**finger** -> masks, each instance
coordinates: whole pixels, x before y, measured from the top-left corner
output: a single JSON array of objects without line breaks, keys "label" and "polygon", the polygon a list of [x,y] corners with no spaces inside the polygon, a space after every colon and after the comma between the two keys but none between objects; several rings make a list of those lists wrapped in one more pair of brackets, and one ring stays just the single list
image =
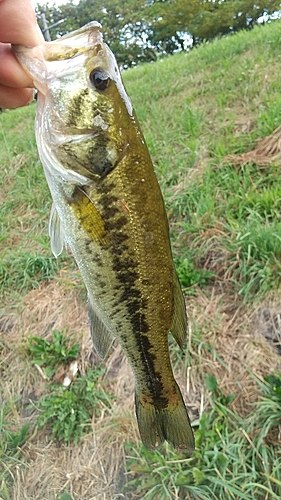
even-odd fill
[{"label": "finger", "polygon": [[31,78],[28,75],[22,68],[15,57],[9,44],[0,44],[0,84],[5,86],[12,87],[32,87],[33,85]]},{"label": "finger", "polygon": [[33,89],[17,89],[0,85],[0,108],[15,108],[27,105],[33,100]]},{"label": "finger", "polygon": [[30,0],[25,0],[25,3],[21,0],[0,0],[0,8],[1,30],[0,40],[3,42],[15,44],[21,44],[29,46],[34,46],[41,43],[42,39],[36,27],[36,16],[31,4]]}]

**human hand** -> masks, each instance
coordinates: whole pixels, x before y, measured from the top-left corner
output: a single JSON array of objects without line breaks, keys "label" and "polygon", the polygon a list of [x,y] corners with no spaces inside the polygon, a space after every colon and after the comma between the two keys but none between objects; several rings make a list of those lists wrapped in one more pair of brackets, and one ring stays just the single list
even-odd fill
[{"label": "human hand", "polygon": [[36,25],[36,17],[33,9],[30,0],[0,0],[0,107],[7,108],[15,108],[30,103],[33,97],[33,84],[31,79],[24,71],[18,62],[12,51],[11,44],[18,44],[30,46],[35,46],[43,42],[43,37]]}]

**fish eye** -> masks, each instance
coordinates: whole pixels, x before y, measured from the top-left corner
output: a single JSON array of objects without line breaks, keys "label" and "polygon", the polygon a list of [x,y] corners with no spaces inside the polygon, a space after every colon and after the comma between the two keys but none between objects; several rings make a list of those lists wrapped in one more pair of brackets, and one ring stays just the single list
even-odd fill
[{"label": "fish eye", "polygon": [[89,74],[89,78],[94,87],[98,90],[102,91],[106,89],[109,83],[109,79],[108,75],[104,70],[100,69],[95,69]]}]

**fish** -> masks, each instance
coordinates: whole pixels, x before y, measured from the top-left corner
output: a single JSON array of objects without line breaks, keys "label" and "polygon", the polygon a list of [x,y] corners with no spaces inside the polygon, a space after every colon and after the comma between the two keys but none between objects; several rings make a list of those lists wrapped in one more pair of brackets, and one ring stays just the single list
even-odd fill
[{"label": "fish", "polygon": [[83,278],[88,294],[90,330],[94,346],[100,358],[104,359],[116,337],[129,362],[135,378],[135,409],[141,440],[149,451],[160,447],[165,440],[173,446],[191,456],[194,450],[194,437],[186,407],[181,392],[173,374],[169,353],[168,334],[172,334],[180,348],[184,349],[187,327],[187,317],[184,299],[172,257],[168,222],[162,195],[144,137],[130,99],[125,90],[115,57],[103,39],[102,27],[97,21],[93,21],[83,27],[56,40],[35,47],[13,46],[14,53],[21,65],[31,77],[38,91],[35,133],[39,154],[53,200],[49,228],[52,252],[58,257],[65,246],[70,248]]}]

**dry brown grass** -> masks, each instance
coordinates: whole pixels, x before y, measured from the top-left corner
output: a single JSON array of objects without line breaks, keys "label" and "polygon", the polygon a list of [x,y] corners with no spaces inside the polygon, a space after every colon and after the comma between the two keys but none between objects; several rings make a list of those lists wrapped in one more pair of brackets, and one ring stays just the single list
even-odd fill
[{"label": "dry brown grass", "polygon": [[[23,455],[22,464],[17,464],[10,472],[12,483],[11,497],[16,500],[51,499],[55,498],[57,493],[66,490],[76,499],[89,499],[106,500],[116,498],[116,489],[124,463],[123,445],[125,440],[137,441],[137,429],[133,414],[133,383],[130,368],[119,347],[115,345],[107,361],[108,370],[103,382],[109,390],[115,393],[117,400],[113,404],[110,415],[103,413],[99,419],[92,422],[94,433],[86,436],[81,444],[59,444],[54,441],[49,442],[48,434],[44,431],[37,432],[24,444],[22,451]],[[48,285],[32,291],[26,295],[19,311],[8,316],[2,316],[0,323],[0,338],[3,345],[1,366],[3,386],[0,397],[10,401],[11,411],[8,419],[13,421],[13,430],[20,428],[25,422],[34,420],[33,413],[24,411],[20,413],[12,403],[13,399],[20,395],[22,403],[31,403],[45,391],[45,383],[39,371],[31,366],[23,348],[26,338],[31,334],[51,340],[53,329],[63,330],[66,326],[69,336],[75,341],[79,341],[81,348],[78,364],[80,373],[84,374],[90,366],[97,362],[97,357],[93,351],[89,331],[86,304],[80,304],[77,293],[67,291],[67,287],[54,281]]]},{"label": "dry brown grass", "polygon": [[[94,433],[87,435],[80,444],[60,444],[50,440],[46,431],[35,432],[23,446],[21,463],[10,469],[11,483],[11,498],[18,500],[53,500],[59,492],[67,490],[74,500],[111,500],[125,498],[121,492],[124,481],[123,470],[125,462],[124,443],[129,441],[136,444],[139,438],[134,413],[132,372],[119,347],[115,344],[106,362],[107,372],[102,383],[117,396],[109,413],[105,412],[93,422]],[[251,410],[251,403],[258,399],[258,387],[251,374],[259,378],[280,366],[279,356],[265,339],[258,309],[247,314],[239,304],[214,291],[208,296],[199,291],[197,297],[188,299],[189,329],[188,348],[192,354],[191,366],[187,367],[187,359],[180,361],[173,348],[173,358],[177,359],[175,372],[192,419],[196,418],[207,405],[207,397],[203,382],[206,373],[214,374],[224,394],[236,393],[236,398],[233,403],[235,410],[244,415]],[[2,365],[2,397],[10,401],[19,394],[23,402],[30,401],[44,393],[44,381],[38,371],[31,366],[23,348],[24,341],[29,334],[50,338],[53,330],[66,328],[73,341],[80,341],[79,371],[84,374],[89,366],[97,362],[97,357],[93,352],[89,333],[86,304],[81,304],[76,292],[68,290],[66,286],[55,281],[27,294],[19,311],[1,319]],[[11,403],[11,416],[15,429],[34,419],[33,412],[20,412]],[[259,308],[278,309],[280,301],[275,300],[270,303],[263,304]]]},{"label": "dry brown grass", "polygon": [[[187,306],[191,319],[191,326],[190,341],[193,357],[190,372],[190,383],[193,388],[203,387],[202,379],[208,373],[214,375],[218,381],[220,389],[226,394],[236,394],[236,398],[232,404],[233,408],[242,416],[246,415],[252,409],[251,404],[258,399],[258,386],[253,377],[261,378],[280,366],[280,358],[277,352],[269,342],[265,341],[258,312],[267,305],[261,305],[252,309],[251,313],[240,305],[240,302],[235,303],[235,298],[229,298],[214,291],[211,295],[207,296],[199,292],[198,297],[190,299]],[[192,345],[193,337],[197,337],[197,345]],[[192,334],[192,329],[196,330],[198,334]],[[273,303],[269,306],[272,310]]]},{"label": "dry brown grass", "polygon": [[241,166],[253,163],[260,167],[267,167],[273,164],[280,166],[281,158],[281,125],[268,136],[258,141],[256,147],[252,150],[246,153],[235,155],[231,154],[224,157],[224,161],[225,161],[233,165]]}]

